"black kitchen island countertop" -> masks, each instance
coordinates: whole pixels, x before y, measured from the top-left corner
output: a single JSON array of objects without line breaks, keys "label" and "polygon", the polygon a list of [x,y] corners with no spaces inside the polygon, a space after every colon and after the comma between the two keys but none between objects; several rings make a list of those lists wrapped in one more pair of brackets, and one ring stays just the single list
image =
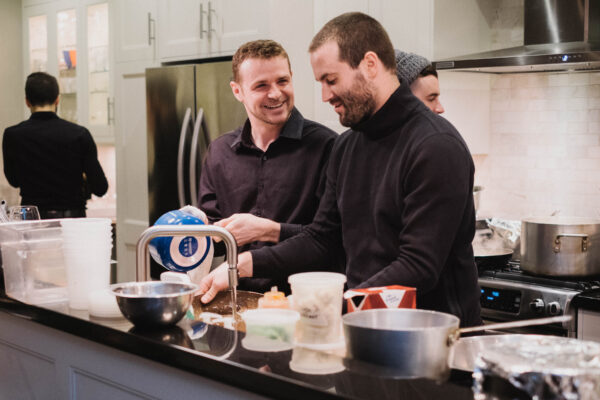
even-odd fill
[{"label": "black kitchen island countertop", "polygon": [[571,302],[572,307],[590,310],[600,312],[600,289],[594,289],[582,293],[573,298]]},{"label": "black kitchen island countertop", "polygon": [[[123,318],[115,319],[97,319],[89,316],[87,312],[72,310],[65,306],[49,308],[25,304],[7,297],[2,290],[0,294],[0,311],[132,354],[252,392],[273,398],[302,399],[333,399],[342,398],[375,399],[469,399],[473,398],[471,373],[453,370],[449,380],[441,383],[426,379],[408,379],[395,377],[387,371],[383,372],[377,366],[357,362],[336,355],[321,352],[301,353],[308,351],[301,348],[276,352],[251,351],[244,348],[241,342],[245,333],[186,319],[175,326],[155,331],[139,329]],[[322,366],[332,366],[340,372],[318,374],[313,371],[290,369],[290,362],[292,358],[310,370]]]}]

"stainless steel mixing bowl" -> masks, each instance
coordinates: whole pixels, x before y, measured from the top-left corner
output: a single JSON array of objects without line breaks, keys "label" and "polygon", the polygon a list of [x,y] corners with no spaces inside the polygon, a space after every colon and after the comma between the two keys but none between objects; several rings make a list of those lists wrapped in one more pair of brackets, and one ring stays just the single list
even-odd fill
[{"label": "stainless steel mixing bowl", "polygon": [[111,285],[111,290],[115,295],[120,309],[124,316],[136,326],[153,327],[167,326],[175,324],[184,316],[192,303],[194,295],[198,288],[197,284],[187,283],[152,281],[144,281],[142,282],[132,282],[115,284]]}]

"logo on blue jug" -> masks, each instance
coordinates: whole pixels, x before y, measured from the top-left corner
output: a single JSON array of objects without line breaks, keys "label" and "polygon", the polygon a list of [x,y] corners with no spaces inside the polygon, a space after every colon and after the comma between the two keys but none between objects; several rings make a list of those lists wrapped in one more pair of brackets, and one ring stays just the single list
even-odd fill
[{"label": "logo on blue jug", "polygon": [[[171,271],[182,272],[187,272],[197,267],[204,261],[208,254],[211,246],[211,241],[210,237],[196,236],[172,236],[167,237],[159,237],[152,239],[149,245],[150,254],[155,261]],[[175,210],[162,215],[154,225],[180,225],[205,224],[202,220],[190,214]]]}]

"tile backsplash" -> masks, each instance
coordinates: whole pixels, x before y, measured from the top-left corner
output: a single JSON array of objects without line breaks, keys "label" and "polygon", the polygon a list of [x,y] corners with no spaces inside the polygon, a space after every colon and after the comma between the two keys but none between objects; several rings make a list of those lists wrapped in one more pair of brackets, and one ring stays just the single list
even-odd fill
[{"label": "tile backsplash", "polygon": [[495,75],[490,80],[490,143],[488,155],[474,155],[476,167],[476,183],[485,187],[481,197],[481,215],[513,219],[520,219],[530,216],[545,216],[554,213],[565,216],[600,217],[600,72],[564,72],[560,73],[530,73]]}]

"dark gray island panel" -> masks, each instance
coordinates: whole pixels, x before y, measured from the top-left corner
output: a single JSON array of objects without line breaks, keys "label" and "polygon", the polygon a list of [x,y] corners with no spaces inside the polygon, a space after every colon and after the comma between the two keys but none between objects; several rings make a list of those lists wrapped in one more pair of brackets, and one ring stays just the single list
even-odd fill
[{"label": "dark gray island panel", "polygon": [[209,398],[230,399],[263,399],[267,398],[238,388],[109,347],[4,312],[0,312],[0,370],[0,399],[55,399],[108,400]]}]

